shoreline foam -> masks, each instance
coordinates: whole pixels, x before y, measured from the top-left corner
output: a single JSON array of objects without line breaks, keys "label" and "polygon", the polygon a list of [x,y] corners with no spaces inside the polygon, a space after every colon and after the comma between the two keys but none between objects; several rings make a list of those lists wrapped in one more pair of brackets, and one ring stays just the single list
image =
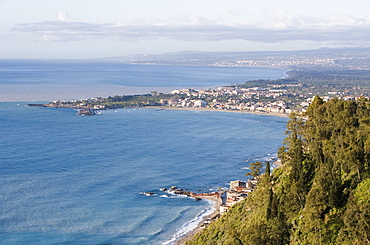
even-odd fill
[{"label": "shoreline foam", "polygon": [[219,216],[219,208],[221,204],[221,198],[219,198],[208,196],[201,197],[211,203],[211,206],[207,209],[206,209],[199,214],[193,219],[183,225],[176,234],[174,234],[170,240],[163,243],[161,244],[164,245],[181,245],[185,244],[185,242],[189,240],[197,233],[202,229],[203,229],[206,221],[215,218],[218,214]]}]

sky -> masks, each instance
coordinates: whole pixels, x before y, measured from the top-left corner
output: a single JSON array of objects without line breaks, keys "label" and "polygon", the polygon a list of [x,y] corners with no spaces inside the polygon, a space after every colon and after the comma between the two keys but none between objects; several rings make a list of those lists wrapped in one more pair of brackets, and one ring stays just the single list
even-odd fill
[{"label": "sky", "polygon": [[0,0],[0,58],[94,58],[124,56],[134,54],[158,54],[170,52],[185,51],[281,51],[316,49],[323,47],[339,47],[370,46],[370,0],[283,0],[279,1],[273,0],[76,0]]}]

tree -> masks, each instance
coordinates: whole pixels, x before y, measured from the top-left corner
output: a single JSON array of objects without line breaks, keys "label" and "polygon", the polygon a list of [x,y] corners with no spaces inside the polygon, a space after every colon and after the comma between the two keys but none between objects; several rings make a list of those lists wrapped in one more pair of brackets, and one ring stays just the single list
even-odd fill
[{"label": "tree", "polygon": [[343,218],[344,222],[344,226],[340,233],[338,237],[338,243],[343,244],[370,244],[370,196],[369,192],[370,188],[370,178],[358,185],[358,186],[351,194]]},{"label": "tree", "polygon": [[257,161],[253,163],[251,163],[249,169],[252,170],[244,175],[246,176],[250,176],[254,179],[260,175],[261,173],[261,169],[263,166],[262,162]]},{"label": "tree", "polygon": [[357,245],[370,243],[370,112],[370,101],[362,98],[358,101],[348,101],[333,99],[326,102],[317,96],[305,115],[292,114],[287,125],[286,137],[278,155],[283,164],[270,174],[269,169],[269,163],[266,163],[266,173],[261,175],[262,162],[255,162],[250,165],[250,172],[246,174],[255,177],[260,176],[257,189],[250,194],[248,198],[230,209],[226,216],[221,218],[222,222],[218,223],[218,230],[219,240],[207,239],[205,244],[239,243],[246,244],[332,244]]}]

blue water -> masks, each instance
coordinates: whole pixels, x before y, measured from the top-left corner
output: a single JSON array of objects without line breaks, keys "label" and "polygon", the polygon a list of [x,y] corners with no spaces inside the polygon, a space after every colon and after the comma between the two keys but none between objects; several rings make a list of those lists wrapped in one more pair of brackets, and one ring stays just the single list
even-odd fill
[{"label": "blue water", "polygon": [[211,67],[177,66],[134,65],[88,60],[79,61],[53,60],[18,60],[0,59],[0,101],[4,102],[11,101],[45,101],[72,99],[83,99],[100,96],[105,97],[117,95],[148,93],[152,91],[169,92],[174,89],[191,87],[204,88],[240,83],[250,80],[259,79],[274,79],[283,77],[284,69],[237,67]]},{"label": "blue water", "polygon": [[[230,180],[243,179],[249,162],[269,158],[275,154],[284,137],[286,118],[240,113],[126,109],[104,111],[102,115],[92,116],[77,116],[73,109],[44,108],[26,107],[24,102],[1,102],[0,110],[0,244],[161,244],[171,241],[191,228],[192,220],[196,220],[210,208],[210,203],[177,196],[172,196],[158,189],[175,185],[193,191],[207,191],[226,186]],[[154,196],[144,196],[142,192],[155,192]]]}]

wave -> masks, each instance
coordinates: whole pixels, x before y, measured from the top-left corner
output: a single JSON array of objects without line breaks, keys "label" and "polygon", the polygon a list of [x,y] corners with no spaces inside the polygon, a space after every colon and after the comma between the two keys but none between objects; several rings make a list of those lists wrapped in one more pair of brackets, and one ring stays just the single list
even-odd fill
[{"label": "wave", "polygon": [[[266,161],[271,161],[277,158],[277,153],[275,152],[271,153],[269,153],[263,156],[262,156],[251,158],[244,160],[246,162],[251,163],[257,161],[265,162]],[[243,167],[242,169],[249,168],[247,167]]]},{"label": "wave", "polygon": [[216,204],[214,201],[206,199],[206,201],[210,203],[211,205],[210,207],[202,211],[193,219],[186,223],[174,234],[170,240],[163,243],[161,244],[164,245],[174,245],[177,240],[186,235],[190,232],[196,229],[200,223],[204,220],[204,218],[211,214],[215,212],[216,208]]},{"label": "wave", "polygon": [[[245,126],[244,121],[249,115],[237,116],[230,124],[230,116],[216,113],[205,117],[175,111],[159,115],[153,111],[130,110],[130,121],[120,119],[127,111],[118,112],[110,111],[103,117],[89,118],[77,118],[74,112],[20,107],[15,103],[0,103],[1,124],[13,130],[3,130],[0,134],[5,141],[2,145],[5,159],[0,164],[2,176],[0,180],[0,193],[3,213],[0,217],[0,230],[11,232],[2,235],[2,240],[9,242],[17,236],[21,244],[32,244],[32,241],[42,240],[44,244],[65,242],[66,237],[105,241],[110,241],[116,244],[158,244],[184,235],[196,227],[207,213],[197,214],[210,206],[203,200],[199,202],[184,196],[174,196],[159,190],[158,187],[174,185],[183,186],[197,192],[208,192],[207,186],[229,186],[225,183],[245,173],[238,168],[248,166],[244,159],[262,157],[274,151],[284,138],[274,131],[278,131],[282,136],[286,126],[277,124],[272,134],[267,122],[278,119],[267,117],[261,117],[262,124]],[[235,131],[244,136],[239,140],[230,141],[228,145],[229,150],[221,154],[225,140],[235,136]],[[213,141],[206,148],[189,143],[195,138],[200,142]],[[150,196],[140,195],[142,191],[152,192],[157,195]],[[21,236],[30,232],[34,234],[33,240]],[[231,161],[227,167],[222,164],[226,161]],[[230,127],[219,127],[220,122]],[[240,150],[240,144],[245,144],[244,150]],[[232,125],[236,129],[229,132]],[[255,135],[256,127],[260,133]],[[188,171],[190,164],[192,171]]]}]

